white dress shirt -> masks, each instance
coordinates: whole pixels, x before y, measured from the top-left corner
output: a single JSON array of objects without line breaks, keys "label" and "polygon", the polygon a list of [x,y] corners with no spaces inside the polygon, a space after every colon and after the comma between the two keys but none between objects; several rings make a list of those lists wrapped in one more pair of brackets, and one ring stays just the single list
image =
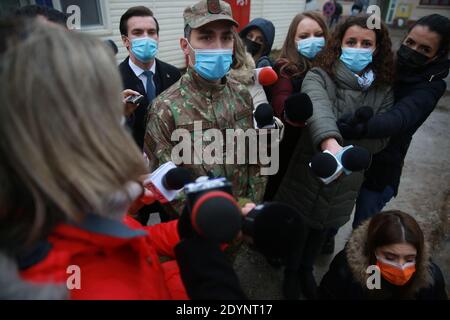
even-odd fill
[{"label": "white dress shirt", "polygon": [[[147,77],[144,73],[145,70],[133,63],[133,62],[130,57],[129,61],[129,65],[132,70],[135,74],[141,81],[143,84],[146,93],[147,91]],[[156,68],[156,58],[149,71],[151,71],[155,76]],[[152,81],[155,88],[156,88],[154,80],[154,76],[152,80]]]}]

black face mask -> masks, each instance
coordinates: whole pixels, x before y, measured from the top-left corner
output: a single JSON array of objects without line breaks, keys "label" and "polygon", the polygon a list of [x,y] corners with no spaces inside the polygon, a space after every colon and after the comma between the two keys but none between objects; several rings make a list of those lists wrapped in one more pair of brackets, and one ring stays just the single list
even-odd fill
[{"label": "black face mask", "polygon": [[248,52],[253,56],[259,52],[261,50],[262,46],[261,44],[251,40],[247,38],[243,39],[247,52]]},{"label": "black face mask", "polygon": [[417,70],[423,68],[427,63],[429,59],[428,57],[412,49],[405,45],[401,45],[400,49],[397,51],[398,63],[401,68],[405,68]]}]

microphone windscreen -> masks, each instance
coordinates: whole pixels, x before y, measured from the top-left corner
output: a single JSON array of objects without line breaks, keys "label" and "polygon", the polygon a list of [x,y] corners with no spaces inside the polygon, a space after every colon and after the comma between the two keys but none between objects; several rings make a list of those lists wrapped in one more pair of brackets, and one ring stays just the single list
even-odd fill
[{"label": "microphone windscreen", "polygon": [[195,230],[201,235],[207,239],[222,243],[231,242],[238,234],[242,226],[242,216],[240,207],[231,195],[222,191],[211,191],[202,195],[196,200],[191,213],[191,222]]},{"label": "microphone windscreen", "polygon": [[258,82],[263,86],[269,86],[273,84],[278,80],[278,76],[276,72],[270,67],[262,67],[264,68],[256,69],[257,77]]},{"label": "microphone windscreen", "polygon": [[313,106],[311,101],[308,95],[304,93],[297,93],[288,97],[285,102],[285,112],[288,119],[292,121],[299,122],[304,122],[312,116],[313,112]]},{"label": "microphone windscreen", "polygon": [[104,41],[107,46],[113,51],[114,55],[117,55],[118,51],[118,48],[114,41],[110,39]]},{"label": "microphone windscreen", "polygon": [[168,171],[162,180],[162,183],[165,188],[169,190],[178,190],[184,187],[184,185],[193,182],[193,179],[191,173],[188,169],[182,167],[178,167],[172,169]]},{"label": "microphone windscreen", "polygon": [[341,160],[342,166],[346,169],[350,171],[354,171],[355,172],[365,170],[369,168],[371,160],[371,154],[364,148],[357,146],[349,149],[345,151],[342,155]]},{"label": "microphone windscreen", "polygon": [[319,177],[322,178],[327,178],[333,175],[337,169],[338,165],[337,161],[336,160],[331,154],[327,153],[318,153],[312,158],[311,163],[311,168],[314,174]]},{"label": "microphone windscreen", "polygon": [[298,211],[286,204],[278,202],[272,202],[259,205],[247,215],[253,218],[253,240],[256,247],[264,254],[273,257],[280,257],[285,258],[290,253],[292,246],[299,243],[298,239],[304,232],[305,226]]},{"label": "microphone windscreen", "polygon": [[272,107],[268,104],[267,103],[263,103],[259,105],[258,105],[254,113],[254,116],[258,126],[258,128],[261,128],[265,126],[273,124],[273,111]]},{"label": "microphone windscreen", "polygon": [[372,118],[374,114],[374,112],[372,108],[368,106],[365,106],[361,107],[355,111],[355,118],[356,118],[358,122],[366,122]]}]

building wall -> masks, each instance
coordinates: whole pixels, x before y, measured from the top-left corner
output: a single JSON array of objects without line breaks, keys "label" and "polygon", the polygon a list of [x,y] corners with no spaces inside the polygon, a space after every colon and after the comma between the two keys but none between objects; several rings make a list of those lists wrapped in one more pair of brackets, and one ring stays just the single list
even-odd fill
[{"label": "building wall", "polygon": [[[354,2],[355,1],[350,0],[348,1],[337,1],[342,5],[343,9],[343,15],[347,16],[350,15],[351,11],[351,8]],[[317,7],[316,11],[318,11],[322,12],[323,5],[330,0],[312,0],[317,3]]]},{"label": "building wall", "polygon": [[417,20],[422,17],[432,14],[437,13],[447,17],[450,19],[450,6],[427,6],[419,5],[420,1],[416,1],[417,3],[412,12],[411,19],[412,20]]},{"label": "building wall", "polygon": [[251,0],[251,5],[250,20],[258,17],[262,17],[272,21],[275,26],[275,37],[273,49],[280,49],[285,39],[290,23],[295,15],[304,11],[305,7],[305,0],[281,0],[277,1],[271,0]]},{"label": "building wall", "polygon": [[[128,54],[122,42],[119,30],[119,24],[121,15],[130,7],[138,5],[143,5],[149,7],[154,13],[160,25],[160,47],[158,57],[162,60],[181,68],[185,66],[185,60],[179,45],[179,40],[183,35],[184,26],[182,16],[185,7],[193,4],[196,0],[135,0],[131,1],[123,0],[105,0],[104,8],[106,17],[108,21],[106,28],[102,30],[97,30],[85,31],[106,39],[110,39],[114,41],[120,50],[117,56],[118,62],[122,61]],[[258,17],[263,17],[270,20],[274,23],[276,30],[276,34],[273,49],[281,48],[290,23],[295,14],[303,11],[305,6],[305,0],[250,0],[251,6],[250,19]]]}]

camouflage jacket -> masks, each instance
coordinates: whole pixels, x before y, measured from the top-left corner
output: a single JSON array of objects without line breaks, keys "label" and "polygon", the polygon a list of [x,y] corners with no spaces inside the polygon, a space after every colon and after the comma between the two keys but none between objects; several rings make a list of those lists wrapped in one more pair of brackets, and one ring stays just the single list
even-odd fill
[{"label": "camouflage jacket", "polygon": [[[195,177],[207,175],[211,172],[214,177],[226,177],[232,184],[235,197],[249,199],[257,203],[262,200],[266,182],[266,177],[260,175],[260,166],[254,162],[249,161],[248,150],[249,145],[247,142],[245,150],[239,150],[236,146],[227,152],[229,141],[226,137],[226,129],[240,129],[245,130],[253,128],[252,99],[247,89],[242,85],[228,77],[224,78],[220,84],[213,84],[203,79],[190,67],[180,80],[155,99],[148,115],[144,149],[150,161],[150,169],[154,170],[160,165],[171,160],[180,165],[179,162],[194,173]],[[199,158],[210,143],[217,138],[208,135],[208,129],[219,129],[223,138],[222,148],[223,152],[212,153],[223,164],[218,164]],[[191,154],[190,161],[178,161],[172,158],[172,149],[184,139],[171,139],[172,135],[176,129],[183,129],[176,132],[184,132],[187,136]],[[236,162],[238,156],[242,156],[245,152],[245,162]],[[233,164],[225,163],[227,157],[234,157]],[[192,161],[197,156],[197,165]],[[185,150],[178,155],[184,155]]]}]

